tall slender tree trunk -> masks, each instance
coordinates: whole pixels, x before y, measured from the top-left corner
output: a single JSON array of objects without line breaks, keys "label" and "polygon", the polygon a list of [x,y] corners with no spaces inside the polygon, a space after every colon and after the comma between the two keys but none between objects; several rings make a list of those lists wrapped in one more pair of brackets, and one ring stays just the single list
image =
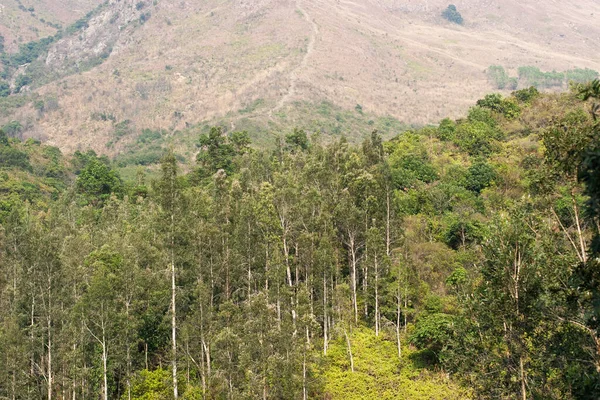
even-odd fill
[{"label": "tall slender tree trunk", "polygon": [[398,354],[398,358],[401,359],[402,355],[401,341],[400,328],[401,305],[401,295],[400,290],[398,290],[397,297],[397,309],[396,330],[397,348]]},{"label": "tall slender tree trunk", "polygon": [[101,345],[102,349],[102,353],[103,373],[103,400],[108,400],[108,393],[107,370],[107,353],[106,340],[104,332],[104,327],[102,328],[103,332]]},{"label": "tall slender tree trunk", "polygon": [[351,347],[351,343],[348,335],[346,330],[344,330],[344,334],[346,339],[347,347],[348,354],[349,356],[351,371],[352,372],[354,373],[354,365],[352,351]]},{"label": "tall slender tree trunk", "polygon": [[357,291],[357,256],[356,252],[357,252],[355,240],[354,235],[349,234],[350,243],[351,267],[351,284],[354,314],[354,319],[355,323],[358,323],[358,314]]},{"label": "tall slender tree trunk", "polygon": [[288,285],[291,291],[290,297],[293,327],[293,335],[296,336],[297,332],[296,327],[296,323],[297,317],[295,301],[293,292],[294,284],[291,273],[291,268],[289,260],[289,250],[286,237],[285,230],[285,223],[283,219],[282,220],[281,225],[284,230],[282,241],[283,243],[285,263],[286,263],[286,270]]},{"label": "tall slender tree trunk", "polygon": [[307,390],[307,374],[306,355],[306,351],[305,349],[303,356],[303,400],[307,400],[308,399]]},{"label": "tall slender tree trunk", "polygon": [[574,212],[576,223],[578,235],[582,258],[583,263],[587,263],[587,252],[585,242],[585,240],[583,236],[579,217],[579,211],[576,200],[574,194],[572,194],[572,197]]},{"label": "tall slender tree trunk", "polygon": [[53,381],[52,358],[52,348],[51,325],[51,319],[48,315],[47,320],[48,337],[47,340],[47,381],[48,385],[47,392],[48,400],[52,400],[53,388]]},{"label": "tall slender tree trunk", "polygon": [[389,257],[391,253],[391,232],[390,221],[391,217],[390,206],[390,198],[389,187],[386,183],[386,255]]},{"label": "tall slender tree trunk", "polygon": [[524,369],[524,365],[523,356],[521,355],[519,360],[520,366],[520,371],[521,391],[521,396],[522,400],[527,400],[526,381]]},{"label": "tall slender tree trunk", "polygon": [[131,400],[131,379],[130,381],[131,373],[131,351],[129,343],[129,317],[130,301],[129,299],[125,302],[126,310],[126,378],[127,396],[128,400]]},{"label": "tall slender tree trunk", "polygon": [[375,293],[375,326],[376,336],[379,336],[380,323],[379,318],[380,317],[379,312],[379,305],[378,290],[379,278],[378,259],[377,254],[374,255],[374,259],[375,289],[374,287]]},{"label": "tall slender tree trunk", "polygon": [[323,277],[323,331],[324,335],[323,342],[323,354],[327,356],[328,342],[328,334],[327,299],[327,286],[326,273],[324,270]]},{"label": "tall slender tree trunk", "polygon": [[211,372],[211,365],[210,346],[203,340],[202,339],[202,343],[204,351],[206,356],[206,360],[207,376],[210,380]]},{"label": "tall slender tree trunk", "polygon": [[173,390],[173,395],[175,400],[178,399],[177,369],[177,352],[176,329],[176,295],[175,272],[175,266],[172,254],[171,269],[171,288],[172,322],[172,368]]}]

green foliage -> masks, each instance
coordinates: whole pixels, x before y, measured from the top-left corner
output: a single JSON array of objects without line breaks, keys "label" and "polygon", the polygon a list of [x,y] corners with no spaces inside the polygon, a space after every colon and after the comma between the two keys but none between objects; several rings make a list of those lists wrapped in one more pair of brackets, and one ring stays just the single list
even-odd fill
[{"label": "green foliage", "polygon": [[437,179],[438,175],[434,167],[430,163],[426,154],[417,155],[413,154],[404,156],[399,163],[395,165],[392,165],[392,178],[395,188],[405,188],[413,186],[418,181],[426,183],[430,183]]},{"label": "green foliage", "polygon": [[10,85],[7,83],[9,82],[1,81],[0,82],[0,97],[7,97],[11,94]]},{"label": "green foliage", "polygon": [[538,67],[528,66],[519,67],[518,71],[519,81],[521,81],[527,85],[536,87],[537,88],[543,88],[562,87],[566,74],[554,71],[552,72],[542,72]]},{"label": "green foliage", "polygon": [[453,141],[463,150],[474,156],[487,156],[494,152],[498,149],[497,140],[502,139],[502,132],[486,124],[485,122],[476,121],[474,122],[465,122],[458,125],[454,134]]},{"label": "green foliage", "polygon": [[22,131],[24,129],[23,128],[20,122],[16,121],[12,121],[0,127],[2,128],[0,129],[5,132],[8,136],[13,137],[18,137]]},{"label": "green foliage", "polygon": [[439,126],[438,129],[438,136],[440,139],[445,141],[452,140],[452,137],[453,139],[456,128],[456,123],[450,119],[446,118],[441,121]]},{"label": "green foliage", "polygon": [[117,139],[119,139],[124,136],[131,134],[133,132],[132,121],[130,120],[124,120],[114,125],[114,135],[115,135]]},{"label": "green foliage", "polygon": [[497,122],[493,113],[491,109],[478,106],[472,107],[469,111],[468,117],[468,121],[473,122],[481,122],[493,128],[497,127]]},{"label": "green foliage", "polygon": [[[96,8],[90,11],[83,17],[77,20],[65,29],[65,35],[72,35],[82,30],[87,28],[89,26],[89,22],[92,18],[100,13],[106,6],[109,3],[105,1],[100,3]],[[56,36],[60,37],[60,33]]]},{"label": "green foliage", "polygon": [[9,55],[5,53],[3,56],[2,61],[6,66],[15,67],[33,62],[41,55],[45,53],[53,42],[57,40],[58,36],[51,36],[39,40],[26,43],[20,45],[18,52]]},{"label": "green foliage", "polygon": [[6,134],[3,129],[0,129],[0,145],[5,146],[9,146],[8,136]]},{"label": "green foliage", "polygon": [[563,175],[567,180],[575,178],[578,174],[579,169],[585,153],[594,140],[596,135],[593,127],[590,122],[591,117],[582,109],[569,112],[542,132],[542,139],[546,149],[545,158],[547,163],[553,167],[553,172],[558,176]]},{"label": "green foliage", "polygon": [[120,167],[125,167],[129,165],[136,165],[147,166],[159,163],[160,159],[164,156],[165,150],[159,146],[150,146],[141,150],[131,151],[120,155],[115,158],[116,164]]},{"label": "green foliage", "polygon": [[486,162],[479,160],[470,166],[465,177],[465,188],[479,194],[484,189],[490,186],[497,178],[497,174],[494,168]]},{"label": "green foliage", "polygon": [[532,86],[528,87],[530,88],[523,89],[513,92],[513,96],[520,102],[528,104],[530,104],[532,100],[533,100],[540,96],[540,93],[536,87]]},{"label": "green foliage", "polygon": [[[185,399],[258,398],[401,399],[519,398],[568,400],[598,397],[598,282],[599,148],[598,123],[590,113],[597,101],[593,87],[586,103],[573,94],[539,94],[532,90],[509,100],[524,104],[522,118],[510,121],[504,114],[504,97],[488,96],[463,119],[398,134],[387,142],[374,130],[356,147],[343,138],[325,143],[299,129],[267,150],[250,149],[249,133],[201,128],[197,171],[184,164],[173,150],[192,151],[176,141],[158,166],[129,169],[131,182],[122,183],[108,159],[91,151],[75,153],[69,166],[58,150],[31,139],[24,142],[0,133],[0,147],[27,154],[31,168],[3,167],[0,173],[0,388],[0,397],[29,398],[32,393],[47,393],[48,385],[31,366],[31,359],[43,367],[51,350],[55,393],[75,391],[76,398],[100,397],[106,373],[108,398],[126,398],[130,382],[132,398],[172,398],[171,373],[162,369],[171,359],[171,309],[175,306],[180,397]],[[156,152],[172,138],[171,133],[145,130],[117,162]],[[343,119],[360,118],[354,109],[342,114],[331,104],[321,104],[318,112]]]},{"label": "green foliage", "polygon": [[160,140],[161,138],[167,134],[166,130],[153,130],[146,128],[141,130],[143,131],[142,132],[138,137],[136,141],[143,144],[149,143]]},{"label": "green foliage", "polygon": [[28,85],[32,83],[32,79],[31,76],[24,74],[20,74],[15,80],[15,87],[14,89],[15,93],[19,93],[23,87]]},{"label": "green foliage", "polygon": [[431,353],[435,362],[439,362],[442,353],[450,341],[453,334],[453,316],[439,312],[428,313],[418,319],[409,341],[420,349]]},{"label": "green foliage", "polygon": [[141,24],[143,24],[149,20],[151,16],[151,14],[148,10],[148,12],[142,13],[139,18],[140,25]]},{"label": "green foliage", "polygon": [[510,77],[503,67],[498,65],[492,65],[487,70],[488,79],[498,89],[505,89],[514,90],[519,86],[529,86],[541,89],[550,88],[562,87],[566,84],[580,84],[590,82],[598,78],[599,72],[589,69],[585,69],[577,68],[563,72],[543,72],[538,67],[528,66],[519,67],[518,72],[518,77]]},{"label": "green foliage", "polygon": [[302,151],[307,150],[309,146],[309,142],[308,137],[305,131],[300,129],[294,128],[293,132],[285,136],[285,141],[287,148],[291,151]]},{"label": "green foliage", "polygon": [[449,21],[457,24],[462,25],[464,21],[462,16],[458,11],[455,5],[451,4],[442,12],[442,17]]},{"label": "green foliage", "polygon": [[[172,398],[171,372],[161,369],[157,369],[153,371],[143,370],[138,373],[132,382],[131,399],[134,400],[167,400]],[[129,398],[126,393],[120,398],[125,399]]]},{"label": "green foliage", "polygon": [[517,78],[511,78],[507,73],[503,67],[499,65],[493,65],[488,68],[486,72],[489,80],[493,83],[496,89],[502,89],[515,90],[518,84]]},{"label": "green foliage", "polygon": [[477,101],[477,105],[480,107],[487,108],[498,113],[504,115],[508,119],[514,119],[518,117],[521,111],[519,105],[510,98],[504,98],[499,94],[488,94],[484,98]]},{"label": "green foliage", "polygon": [[586,68],[584,69],[577,68],[572,70],[566,71],[565,75],[568,82],[585,83],[591,82],[599,78],[599,74],[597,71]]},{"label": "green foliage", "polygon": [[323,368],[319,375],[325,383],[324,391],[325,397],[334,400],[350,400],[373,399],[392,400],[409,399],[420,400],[465,399],[470,397],[467,391],[461,389],[447,380],[443,379],[439,374],[428,371],[420,364],[420,353],[410,349],[403,340],[402,347],[402,356],[399,360],[395,338],[385,334],[376,337],[373,330],[365,328],[357,328],[348,334],[355,366],[355,372],[350,371],[349,359],[347,345],[343,335],[331,344],[324,362]]},{"label": "green foliage", "polygon": [[201,149],[197,156],[196,160],[199,166],[199,173],[201,177],[206,177],[211,175],[220,170],[230,173],[234,171],[235,167],[233,159],[236,155],[245,153],[248,149],[248,146],[250,142],[247,133],[243,132],[234,133],[229,137],[225,136],[222,129],[213,127],[210,131],[208,135],[204,134],[200,135],[198,145]]},{"label": "green foliage", "polygon": [[111,194],[119,194],[122,190],[122,183],[118,174],[107,165],[96,158],[90,158],[79,174],[76,183],[78,192],[82,194],[86,200],[95,205],[99,205],[110,197]]},{"label": "green foliage", "polygon": [[456,217],[448,226],[444,235],[444,240],[447,245],[453,249],[457,250],[481,241],[482,237],[482,230],[479,223],[467,220],[463,217]]},{"label": "green foliage", "polygon": [[7,145],[0,145],[0,167],[4,167],[9,168],[13,167],[31,171],[32,167],[29,161],[29,156],[25,153]]},{"label": "green foliage", "polygon": [[241,114],[249,114],[254,112],[261,107],[264,106],[264,99],[260,98],[255,100],[244,108],[237,111]]},{"label": "green foliage", "polygon": [[579,93],[580,98],[585,102],[591,98],[600,99],[600,80],[596,79],[587,84],[581,85],[577,88]]}]

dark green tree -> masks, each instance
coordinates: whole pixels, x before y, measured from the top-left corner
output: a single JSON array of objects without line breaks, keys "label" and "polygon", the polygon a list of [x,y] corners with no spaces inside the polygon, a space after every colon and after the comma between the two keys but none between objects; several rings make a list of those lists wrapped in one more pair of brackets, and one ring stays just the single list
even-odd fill
[{"label": "dark green tree", "polygon": [[79,193],[83,195],[88,202],[94,205],[100,205],[109,198],[111,194],[121,194],[123,187],[121,179],[118,174],[107,165],[103,163],[97,158],[92,158],[82,170],[77,178],[76,185]]},{"label": "dark green tree", "polygon": [[442,12],[442,17],[443,17],[449,21],[457,24],[462,25],[464,21],[462,16],[458,11],[455,5],[451,4]]},{"label": "dark green tree", "polygon": [[0,97],[8,97],[11,93],[11,91],[9,83],[4,81],[0,81]]}]

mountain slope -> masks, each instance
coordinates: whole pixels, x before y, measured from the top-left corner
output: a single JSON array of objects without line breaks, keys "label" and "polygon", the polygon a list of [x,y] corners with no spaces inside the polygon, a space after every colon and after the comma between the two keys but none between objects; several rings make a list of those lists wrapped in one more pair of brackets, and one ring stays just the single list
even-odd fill
[{"label": "mountain slope", "polygon": [[42,38],[56,33],[58,29],[76,21],[102,2],[101,0],[5,0],[0,5],[0,36],[4,37],[5,44],[7,51],[16,51],[19,44]]},{"label": "mountain slope", "polygon": [[[544,4],[543,11],[536,1],[467,0],[455,2],[465,21],[463,27],[446,21],[439,15],[448,4],[442,1],[378,0],[355,1],[323,0],[210,0],[200,3],[137,2],[129,0],[121,2],[111,1],[105,10],[91,20],[88,28],[76,36],[64,38],[54,45],[45,61],[47,69],[64,70],[63,61],[80,63],[109,49],[104,62],[88,71],[61,79],[36,90],[44,97],[56,97],[59,106],[56,111],[40,115],[31,107],[22,107],[4,119],[31,120],[27,135],[47,140],[67,150],[92,146],[100,151],[119,152],[121,144],[106,150],[104,144],[115,140],[115,123],[128,121],[134,134],[144,128],[178,130],[200,123],[222,123],[229,128],[259,130],[309,125],[318,113],[318,105],[324,100],[336,106],[366,114],[364,127],[350,134],[362,136],[370,129],[366,122],[376,116],[390,116],[408,124],[432,123],[446,116],[458,116],[483,94],[494,89],[484,72],[491,64],[503,65],[513,76],[521,66],[534,66],[546,71],[582,68],[600,69],[600,30],[595,16],[600,15],[600,4],[588,0]],[[115,31],[110,44],[88,38]],[[126,23],[115,22],[126,8],[130,13]],[[98,114],[111,115],[110,121],[95,118]],[[334,129],[324,128],[326,134],[334,134]]]}]

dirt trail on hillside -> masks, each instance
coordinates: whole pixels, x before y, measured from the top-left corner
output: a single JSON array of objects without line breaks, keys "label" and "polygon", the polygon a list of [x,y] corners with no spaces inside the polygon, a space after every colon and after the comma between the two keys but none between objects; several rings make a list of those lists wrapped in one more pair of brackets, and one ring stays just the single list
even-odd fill
[{"label": "dirt trail on hillside", "polygon": [[273,113],[276,112],[284,106],[296,93],[296,88],[299,77],[299,72],[307,67],[308,61],[314,50],[315,45],[319,30],[318,26],[302,6],[300,1],[296,1],[296,9],[301,12],[307,22],[311,24],[312,30],[306,52],[300,64],[295,68],[294,68],[290,74],[290,79],[288,88],[286,94],[279,100],[274,108],[269,111],[269,118],[272,118]]}]

